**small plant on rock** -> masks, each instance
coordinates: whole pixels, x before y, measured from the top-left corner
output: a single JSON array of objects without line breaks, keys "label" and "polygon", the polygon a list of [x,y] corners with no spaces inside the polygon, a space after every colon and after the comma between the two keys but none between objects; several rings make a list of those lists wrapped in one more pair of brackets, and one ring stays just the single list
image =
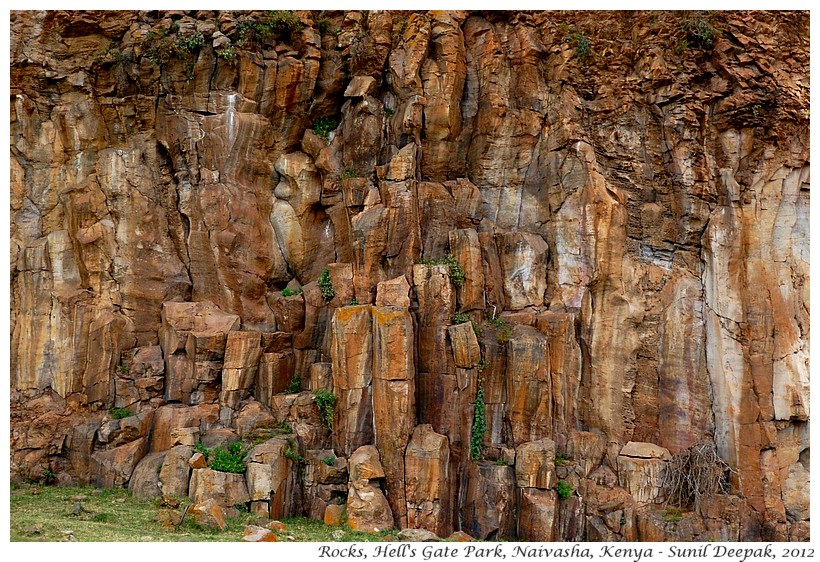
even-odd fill
[{"label": "small plant on rock", "polygon": [[329,136],[332,131],[336,129],[338,125],[338,121],[332,117],[326,116],[317,118],[313,123],[313,127],[312,129],[315,134],[327,142],[329,142]]},{"label": "small plant on rock", "polygon": [[360,175],[358,171],[354,169],[350,168],[348,168],[343,171],[340,176],[341,180],[351,179],[360,177]]},{"label": "small plant on rock", "polygon": [[217,471],[233,473],[244,473],[246,469],[246,464],[244,459],[248,451],[241,442],[236,442],[230,443],[226,448],[223,444],[210,450],[207,456],[209,468]]},{"label": "small plant on rock", "polygon": [[113,407],[109,410],[109,414],[111,418],[117,420],[129,417],[135,415],[131,411],[126,408],[118,407]]},{"label": "small plant on rock", "polygon": [[284,451],[283,454],[284,457],[294,462],[302,464],[306,462],[305,458],[299,454],[298,449],[296,442],[292,439],[288,438],[287,443],[288,441],[289,448]]},{"label": "small plant on rock", "polygon": [[568,456],[562,453],[556,453],[554,461],[554,465],[557,466],[563,466],[569,460]]},{"label": "small plant on rock", "polygon": [[319,390],[314,393],[316,403],[319,410],[319,415],[320,419],[325,426],[332,429],[334,407],[338,398],[333,393],[326,390]]},{"label": "small plant on rock", "polygon": [[302,383],[302,379],[301,374],[295,373],[292,378],[290,382],[286,388],[286,393],[291,394],[297,393],[301,391]]},{"label": "small plant on rock", "polygon": [[283,297],[288,297],[298,295],[302,293],[302,291],[301,287],[297,287],[296,289],[291,289],[287,286],[281,293]]},{"label": "small plant on rock", "polygon": [[573,490],[571,484],[568,482],[561,480],[556,484],[555,489],[557,494],[560,499],[568,499],[571,495]]},{"label": "small plant on rock", "polygon": [[334,466],[336,458],[336,457],[332,455],[327,455],[329,456],[324,457],[321,459],[324,464],[328,466]]},{"label": "small plant on rock", "polygon": [[328,268],[324,268],[319,279],[317,283],[320,290],[325,301],[331,301],[335,295],[335,291],[333,287]]}]

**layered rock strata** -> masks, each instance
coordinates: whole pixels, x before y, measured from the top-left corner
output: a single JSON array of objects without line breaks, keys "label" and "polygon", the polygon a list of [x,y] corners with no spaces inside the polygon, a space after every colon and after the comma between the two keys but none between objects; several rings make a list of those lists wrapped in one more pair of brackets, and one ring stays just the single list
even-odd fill
[{"label": "layered rock strata", "polygon": [[[421,527],[442,536],[460,530],[479,538],[542,540],[807,540],[809,536],[809,17],[807,12],[665,12],[273,11],[12,11],[10,87],[11,478],[128,487],[137,495],[186,494],[230,511],[237,502],[271,518],[298,514],[366,529]],[[714,475],[671,522],[662,503],[681,496],[673,475],[699,452],[713,452]],[[243,475],[215,471],[195,446],[209,449],[238,442],[248,447]]]}]

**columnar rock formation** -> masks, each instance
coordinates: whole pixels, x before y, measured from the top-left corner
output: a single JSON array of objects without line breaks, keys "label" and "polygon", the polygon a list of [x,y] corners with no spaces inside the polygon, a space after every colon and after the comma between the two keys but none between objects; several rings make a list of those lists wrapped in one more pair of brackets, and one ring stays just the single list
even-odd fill
[{"label": "columnar rock formation", "polygon": [[[56,476],[58,483],[129,487],[136,495],[185,494],[231,508],[236,502],[273,517],[300,514],[369,530],[391,526],[530,540],[806,540],[809,533],[809,17],[807,12],[306,12],[134,12],[11,12],[11,466],[13,478]],[[695,502],[683,501],[680,524],[665,517],[662,503],[677,497],[670,467],[682,467],[694,444],[715,453],[716,475]],[[251,444],[244,477],[211,469],[193,448]]]}]

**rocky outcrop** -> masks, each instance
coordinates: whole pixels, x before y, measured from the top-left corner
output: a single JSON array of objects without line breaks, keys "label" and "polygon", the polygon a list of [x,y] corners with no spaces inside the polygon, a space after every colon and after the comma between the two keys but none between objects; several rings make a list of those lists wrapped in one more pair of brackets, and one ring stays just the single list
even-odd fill
[{"label": "rocky outcrop", "polygon": [[[575,541],[808,539],[810,463],[809,340],[809,14],[804,12],[258,11],[13,11],[10,13],[10,450],[12,478],[129,487],[136,495],[185,494],[231,508],[241,502],[258,516],[303,515],[369,529],[420,527],[444,536],[462,530],[477,538]],[[682,467],[695,446],[713,452],[709,486],[688,495],[671,489],[668,467]],[[240,441],[247,472],[226,477],[192,450],[201,441],[205,448]],[[680,502],[680,521],[667,521],[659,502]]]}]

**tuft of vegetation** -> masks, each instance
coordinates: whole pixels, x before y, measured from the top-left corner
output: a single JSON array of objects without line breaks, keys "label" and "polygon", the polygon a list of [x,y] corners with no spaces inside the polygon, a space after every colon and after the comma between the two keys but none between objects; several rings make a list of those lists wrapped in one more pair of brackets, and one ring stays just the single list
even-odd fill
[{"label": "tuft of vegetation", "polygon": [[487,319],[492,326],[496,328],[496,340],[499,345],[504,345],[512,339],[512,331],[507,322],[500,318],[488,316]]},{"label": "tuft of vegetation", "polygon": [[199,32],[195,32],[188,35],[181,35],[177,37],[176,44],[177,53],[192,53],[204,46],[205,42],[203,34]]},{"label": "tuft of vegetation", "polygon": [[682,517],[682,513],[680,509],[676,508],[667,508],[664,514],[664,521],[673,523],[677,523],[681,521]]},{"label": "tuft of vegetation", "polygon": [[354,296],[349,303],[349,306],[355,306],[359,304],[357,299]]},{"label": "tuft of vegetation", "polygon": [[233,63],[238,56],[236,51],[232,45],[225,45],[215,50],[215,54],[220,58],[229,62]]},{"label": "tuft of vegetation", "polygon": [[130,372],[129,368],[123,363],[122,362],[118,365],[117,370],[117,374],[120,376],[125,377],[129,376]]},{"label": "tuft of vegetation", "polygon": [[313,123],[312,129],[315,134],[327,142],[329,142],[329,134],[338,127],[339,123],[334,117],[328,116],[324,116],[316,119]]},{"label": "tuft of vegetation", "polygon": [[269,43],[274,36],[282,36],[290,38],[291,34],[302,30],[304,26],[296,13],[291,10],[276,10],[267,12],[263,16],[244,20],[237,23],[238,42],[240,46]]},{"label": "tuft of vegetation", "polygon": [[557,494],[560,499],[567,499],[571,496],[573,489],[570,483],[562,480],[556,484],[555,489]]},{"label": "tuft of vegetation", "polygon": [[126,408],[117,407],[113,407],[109,410],[109,414],[111,418],[117,420],[129,417],[134,415],[136,415]]},{"label": "tuft of vegetation", "polygon": [[324,464],[328,466],[333,466],[335,463],[336,457],[333,455],[329,455],[321,459]]},{"label": "tuft of vegetation", "polygon": [[591,47],[588,39],[584,36],[574,31],[567,36],[567,41],[573,44],[578,58],[578,59],[584,62],[591,52]]},{"label": "tuft of vegetation", "polygon": [[283,452],[283,456],[293,462],[297,463],[302,464],[306,463],[306,459],[301,455],[299,454],[298,449],[296,442],[292,439],[288,438],[289,447]]},{"label": "tuft of vegetation", "polygon": [[429,266],[444,265],[448,266],[449,274],[451,280],[456,288],[460,288],[463,284],[466,277],[463,269],[451,253],[448,253],[445,258],[437,259],[421,259],[417,261],[420,264]]},{"label": "tuft of vegetation", "polygon": [[479,460],[481,455],[483,438],[486,431],[486,413],[485,396],[483,386],[483,380],[479,377],[477,394],[474,403],[474,413],[470,439],[470,458],[475,461]]},{"label": "tuft of vegetation", "polygon": [[286,393],[291,394],[297,393],[301,391],[302,385],[302,378],[300,373],[294,373],[293,377],[288,385],[285,390]]},{"label": "tuft of vegetation", "polygon": [[471,317],[466,313],[459,311],[452,316],[452,324],[456,325],[464,323],[471,321]]},{"label": "tuft of vegetation", "polygon": [[248,450],[241,442],[236,442],[230,443],[227,447],[220,445],[212,449],[206,448],[200,440],[194,447],[195,451],[202,453],[205,457],[209,468],[217,471],[233,473],[244,473],[246,469],[246,464],[244,459],[247,454]]},{"label": "tuft of vegetation", "polygon": [[684,19],[681,25],[681,31],[684,35],[687,46],[707,50],[711,50],[717,37],[722,33],[710,23],[712,12],[697,11],[692,17]]},{"label": "tuft of vegetation", "polygon": [[386,106],[385,105],[384,110],[385,115],[390,116],[394,115],[395,114],[395,110],[392,108]]},{"label": "tuft of vegetation", "polygon": [[484,371],[489,365],[489,364],[486,360],[482,358],[475,367],[478,371],[480,373]]},{"label": "tuft of vegetation", "polygon": [[358,171],[354,169],[350,168],[349,169],[345,169],[340,175],[340,179],[344,180],[347,179],[351,179],[360,177],[360,175]]},{"label": "tuft of vegetation", "polygon": [[300,287],[295,288],[297,289],[291,289],[287,287],[281,292],[281,293],[283,297],[288,297],[298,295],[302,293],[302,288]]},{"label": "tuft of vegetation", "polygon": [[326,390],[319,390],[314,393],[316,403],[319,410],[319,416],[322,423],[327,427],[332,429],[334,407],[338,398],[333,393]]},{"label": "tuft of vegetation", "polygon": [[554,465],[557,466],[563,466],[569,460],[570,460],[568,456],[562,453],[556,453],[554,460]]},{"label": "tuft of vegetation", "polygon": [[508,466],[508,464],[505,458],[503,457],[499,457],[495,462],[496,465],[499,466]]},{"label": "tuft of vegetation", "polygon": [[42,480],[46,485],[50,485],[56,481],[56,476],[55,472],[48,467],[45,467],[42,472]]},{"label": "tuft of vegetation", "polygon": [[325,301],[331,301],[335,295],[335,291],[333,287],[328,268],[324,268],[319,279],[317,283],[320,290]]}]

